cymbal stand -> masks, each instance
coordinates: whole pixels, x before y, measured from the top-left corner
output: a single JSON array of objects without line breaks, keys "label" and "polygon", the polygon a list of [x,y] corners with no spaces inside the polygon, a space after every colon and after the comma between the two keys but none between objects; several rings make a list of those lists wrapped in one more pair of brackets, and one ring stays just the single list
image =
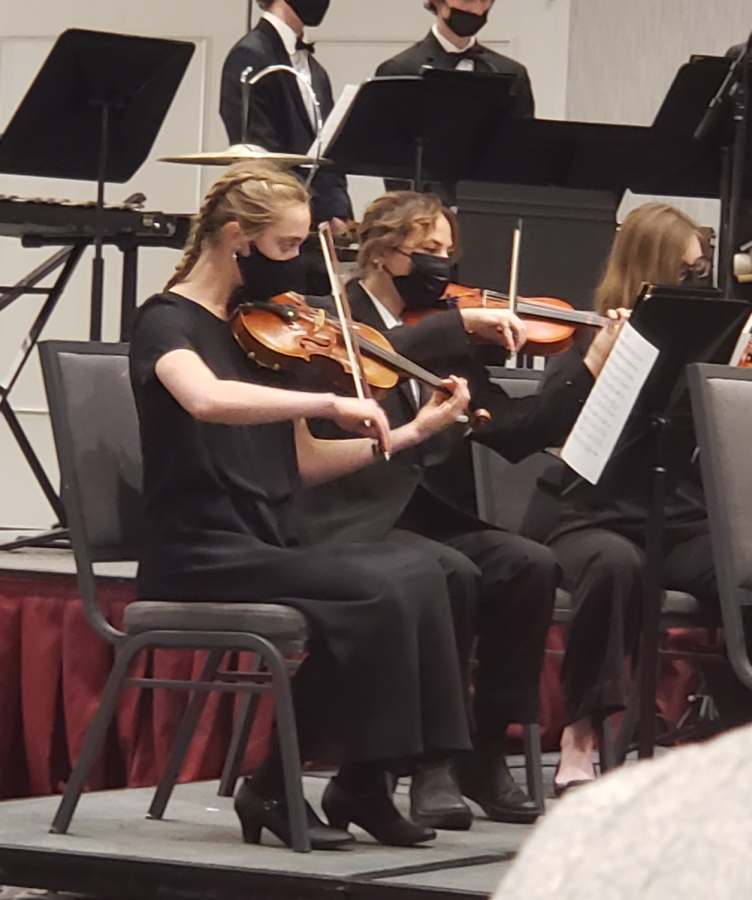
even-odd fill
[{"label": "cymbal stand", "polygon": [[252,88],[261,80],[271,74],[285,72],[294,76],[305,92],[310,96],[314,110],[315,128],[315,134],[314,145],[316,149],[315,158],[305,182],[305,188],[309,189],[311,184],[321,165],[322,144],[321,140],[324,124],[319,100],[312,86],[297,70],[290,66],[280,64],[267,67],[254,74],[252,66],[244,69],[240,76],[241,86],[241,111],[242,119],[241,128],[242,142],[250,146],[250,98]]}]

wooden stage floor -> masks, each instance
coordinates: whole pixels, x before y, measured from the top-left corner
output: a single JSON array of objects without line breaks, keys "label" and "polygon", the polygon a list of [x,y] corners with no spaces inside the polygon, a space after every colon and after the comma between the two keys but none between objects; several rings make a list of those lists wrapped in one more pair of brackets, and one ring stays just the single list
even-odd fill
[{"label": "wooden stage floor", "polygon": [[[59,800],[58,796],[0,802],[0,884],[86,895],[107,900],[211,898],[215,900],[314,900],[326,898],[361,900],[383,897],[392,900],[444,900],[485,896],[493,892],[532,827],[495,823],[477,817],[470,832],[440,832],[434,844],[410,849],[384,847],[356,828],[357,843],[352,849],[296,855],[265,831],[261,846],[243,845],[231,801],[216,795],[217,782],[178,785],[162,822],[144,818],[153,789],[128,789],[84,794],[67,835],[52,835],[47,831]],[[319,775],[306,775],[306,794],[316,808],[327,779]],[[396,802],[406,812],[408,804],[406,785],[400,783]],[[550,782],[553,770],[547,765],[545,774]]]}]

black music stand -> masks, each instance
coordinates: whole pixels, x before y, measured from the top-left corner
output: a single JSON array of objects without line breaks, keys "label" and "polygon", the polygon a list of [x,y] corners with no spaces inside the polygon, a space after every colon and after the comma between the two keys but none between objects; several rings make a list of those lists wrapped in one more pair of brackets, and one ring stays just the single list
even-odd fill
[{"label": "black music stand", "polygon": [[720,199],[722,207],[719,243],[719,282],[726,296],[735,296],[733,260],[737,245],[747,240],[748,234],[740,239],[739,228],[743,200],[752,201],[752,161],[747,157],[750,143],[750,103],[752,99],[752,34],[749,38],[735,58],[725,58],[728,68],[725,78],[708,104],[693,136],[701,147],[717,147],[722,159]]},{"label": "black music stand", "polygon": [[[675,287],[647,287],[637,303],[630,320],[633,327],[661,352],[637,400],[624,430],[595,490],[599,496],[617,499],[621,496],[642,497],[648,508],[646,543],[646,586],[639,648],[637,688],[639,692],[638,753],[640,758],[652,757],[654,748],[654,717],[660,625],[665,501],[668,491],[677,485],[688,469],[696,446],[686,374],[687,365],[696,362],[728,363],[742,328],[749,315],[749,306],[741,301],[721,298],[717,291]],[[631,737],[632,723],[626,721],[618,740],[623,754]]]},{"label": "black music stand", "polygon": [[[105,182],[126,183],[147,158],[195,49],[192,43],[72,29],[61,34],[0,140],[0,172],[20,175],[97,181],[90,329],[90,339],[101,340],[103,296],[103,215]],[[0,409],[60,523],[66,522],[62,505],[9,403],[8,396],[89,240],[75,242],[14,286],[0,291],[0,310],[25,293],[46,293],[46,300],[18,354],[11,374],[0,385]],[[61,529],[54,529],[48,534],[3,545],[8,548],[59,541]],[[58,267],[62,270],[51,289],[37,287],[39,282]]]},{"label": "black music stand", "polygon": [[483,152],[500,121],[508,116],[513,104],[516,76],[428,69],[420,76],[376,77],[364,83],[330,143],[323,150],[325,156],[339,169],[350,174],[368,175],[412,181],[418,191],[426,181],[454,183],[469,176],[475,159]]},{"label": "black music stand", "polygon": [[529,295],[559,296],[587,309],[614,237],[618,205],[627,187],[637,194],[718,197],[721,183],[721,158],[717,144],[699,145],[693,138],[694,130],[729,69],[730,59],[703,56],[680,66],[651,127],[533,119],[508,118],[500,124],[466,182],[458,185],[457,204],[466,250],[459,264],[462,283],[503,290],[509,279],[509,259],[497,250],[512,222],[522,215],[528,233],[520,267],[520,291]]},{"label": "black music stand", "polygon": [[193,43],[72,29],[61,34],[0,140],[0,173],[97,181],[97,197],[91,306],[90,339],[101,341],[103,274],[103,214],[105,182],[123,183],[129,180],[147,158],[195,49]]}]

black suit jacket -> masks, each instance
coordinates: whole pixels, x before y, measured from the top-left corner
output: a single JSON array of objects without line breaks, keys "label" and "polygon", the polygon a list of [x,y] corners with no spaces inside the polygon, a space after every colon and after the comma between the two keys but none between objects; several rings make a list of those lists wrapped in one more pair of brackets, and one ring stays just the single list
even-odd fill
[{"label": "black suit jacket", "polygon": [[[286,73],[279,73],[263,79],[251,90],[250,115],[250,142],[275,152],[306,153],[315,137],[296,77]],[[263,20],[233,47],[224,63],[221,86],[220,111],[231,145],[242,141],[242,110],[240,76],[248,66],[256,72],[273,65],[293,65],[282,40],[272,23]],[[321,170],[313,181],[313,213],[315,221],[325,221],[335,217],[346,219],[352,216],[345,175]],[[312,85],[321,106],[322,115],[325,120],[333,108],[332,88],[327,73],[312,55],[310,59]]]},{"label": "black suit jacket", "polygon": [[[295,527],[304,542],[316,542],[322,534],[354,540],[382,539],[393,527],[404,527],[436,539],[491,526],[477,519],[471,445],[465,436],[465,427],[457,424],[420,445],[353,474],[303,492],[295,510]],[[541,449],[559,444],[570,430],[594,381],[581,359],[573,357],[546,384],[546,390],[530,397],[512,398],[490,380],[485,368],[478,360],[459,313],[452,311],[426,317],[415,325],[387,329],[369,297],[356,281],[347,288],[354,319],[386,333],[394,349],[437,375],[457,374],[468,378],[475,403],[489,410],[493,418],[489,429],[472,437],[515,461]],[[393,428],[412,420],[416,411],[411,389],[403,382],[381,401]],[[316,430],[320,437],[335,437],[328,422]],[[327,305],[325,298],[318,298],[319,305]]]},{"label": "black suit jacket", "polygon": [[[415,44],[403,52],[381,64],[376,71],[376,76],[418,75],[424,65],[440,69],[454,69],[457,64],[457,56],[446,52],[431,31],[423,41]],[[517,76],[514,94],[515,100],[511,114],[518,117],[529,118],[534,116],[535,107],[531,81],[524,65],[477,43],[473,51],[477,71],[493,72],[503,74],[513,74]]]}]

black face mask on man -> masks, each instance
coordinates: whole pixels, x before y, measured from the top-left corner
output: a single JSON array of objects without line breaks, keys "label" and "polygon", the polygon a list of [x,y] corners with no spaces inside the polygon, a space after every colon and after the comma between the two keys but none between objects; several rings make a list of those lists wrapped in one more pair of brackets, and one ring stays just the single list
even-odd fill
[{"label": "black face mask on man", "polygon": [[243,283],[241,291],[243,300],[247,302],[266,303],[275,296],[291,291],[302,293],[305,289],[305,279],[302,261],[299,255],[287,260],[276,260],[270,258],[254,247],[248,256],[236,255],[236,260]]},{"label": "black face mask on man", "polygon": [[306,27],[316,27],[320,25],[325,16],[330,4],[330,0],[287,0],[288,4],[301,20]]},{"label": "black face mask on man", "polygon": [[397,276],[390,274],[394,284],[407,309],[416,310],[432,308],[436,306],[451,280],[454,263],[451,259],[420,253],[405,254],[401,251],[397,251],[411,257],[411,268],[409,274]]},{"label": "black face mask on man", "polygon": [[477,14],[462,10],[451,8],[449,16],[445,21],[450,30],[456,35],[461,38],[468,38],[477,34],[484,26],[487,22],[488,18],[488,12],[481,14]]}]

